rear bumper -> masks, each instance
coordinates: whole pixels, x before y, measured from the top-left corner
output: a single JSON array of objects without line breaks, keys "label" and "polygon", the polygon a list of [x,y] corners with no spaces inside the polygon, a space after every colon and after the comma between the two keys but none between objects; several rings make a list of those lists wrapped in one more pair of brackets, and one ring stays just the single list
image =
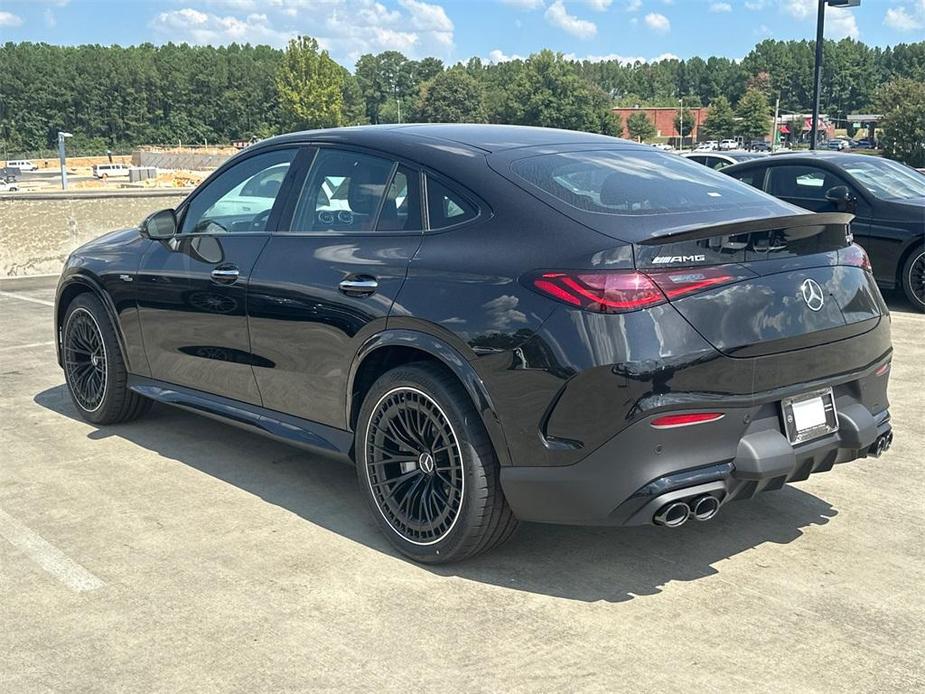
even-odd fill
[{"label": "rear bumper", "polygon": [[782,487],[785,483],[803,480],[813,473],[830,470],[834,464],[865,457],[881,437],[891,438],[889,411],[872,412],[852,394],[836,392],[839,430],[829,435],[793,447],[782,431],[777,401],[749,408],[724,408],[725,416],[717,422],[671,430],[654,430],[647,420],[637,422],[576,464],[559,467],[503,467],[502,482],[506,498],[518,518],[528,521],[585,525],[651,525],[656,511],[671,502],[711,494],[723,504]]}]

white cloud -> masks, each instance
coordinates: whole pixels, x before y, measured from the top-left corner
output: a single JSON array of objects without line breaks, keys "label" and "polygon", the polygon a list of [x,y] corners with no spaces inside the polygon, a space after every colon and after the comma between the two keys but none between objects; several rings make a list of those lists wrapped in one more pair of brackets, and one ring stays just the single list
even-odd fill
[{"label": "white cloud", "polygon": [[758,11],[763,9],[765,5],[765,0],[747,0],[744,4],[745,8],[752,11]]},{"label": "white cloud", "polygon": [[207,5],[226,8],[231,10],[244,11],[249,11],[257,8],[257,4],[256,0],[204,0]]},{"label": "white cloud", "polygon": [[594,63],[603,62],[616,61],[624,65],[632,65],[636,63],[654,63],[666,60],[680,60],[680,57],[671,53],[664,53],[652,58],[646,58],[642,56],[625,56],[618,54],[596,55],[587,55],[583,57],[579,57],[573,53],[564,54],[565,59],[576,61],[586,61]]},{"label": "white cloud", "polygon": [[898,31],[903,32],[913,31],[925,28],[925,0],[919,0],[907,6],[901,5],[894,8],[888,8],[885,15],[883,23],[887,26]]},{"label": "white cloud", "polygon": [[568,14],[562,0],[557,0],[548,7],[545,13],[545,18],[550,24],[559,28],[574,36],[584,39],[594,37],[597,32],[597,27],[593,22],[581,19],[573,15]]},{"label": "white cloud", "polygon": [[492,63],[501,63],[516,60],[524,60],[524,57],[516,54],[510,55],[505,54],[499,49],[495,49],[489,52],[488,60]]},{"label": "white cloud", "polygon": [[452,34],[454,25],[447,15],[443,7],[439,5],[423,2],[419,0],[398,0],[400,5],[410,13],[412,27],[417,30]]},{"label": "white cloud", "polygon": [[671,27],[669,19],[665,15],[658,13],[650,13],[645,16],[644,21],[649,28],[657,33],[664,34],[669,32]]},{"label": "white cloud", "polygon": [[20,27],[23,23],[22,18],[17,15],[4,11],[0,11],[0,27]]},{"label": "white cloud", "polygon": [[159,13],[151,22],[149,26],[156,32],[175,42],[184,41],[195,44],[223,44],[235,42],[241,43],[248,42],[284,46],[290,38],[295,37],[295,32],[276,31],[270,24],[266,14],[250,14],[243,19],[232,16],[220,16],[189,8]]},{"label": "white cloud", "polygon": [[626,12],[632,13],[639,11],[642,5],[642,0],[627,0],[625,8]]},{"label": "white cloud", "polygon": [[712,2],[709,7],[709,11],[713,13],[726,13],[732,11],[732,6],[727,2]]},{"label": "white cloud", "polygon": [[[854,12],[850,9],[827,7],[825,15],[825,33],[828,38],[837,39],[850,37],[855,39],[859,38],[860,34]],[[806,20],[816,17],[818,6],[817,0],[784,0],[783,11],[798,20]]]},{"label": "white cloud", "polygon": [[601,12],[606,11],[611,5],[613,0],[584,0],[587,5],[592,9]]},{"label": "white cloud", "polygon": [[502,3],[518,9],[527,10],[536,10],[544,7],[544,0],[501,0]]},{"label": "white cloud", "polygon": [[46,8],[43,12],[43,18],[45,25],[49,28],[54,28],[57,24],[57,20],[55,14],[51,8]]}]

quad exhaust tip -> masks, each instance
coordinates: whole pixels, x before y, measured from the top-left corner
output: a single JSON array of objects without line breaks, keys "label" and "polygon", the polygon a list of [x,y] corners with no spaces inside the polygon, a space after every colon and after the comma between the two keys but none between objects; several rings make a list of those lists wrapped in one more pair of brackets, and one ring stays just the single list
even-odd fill
[{"label": "quad exhaust tip", "polygon": [[712,519],[717,513],[720,507],[719,499],[711,495],[704,495],[694,500],[691,504],[691,514],[694,519],[698,521],[706,521]]},{"label": "quad exhaust tip", "polygon": [[681,526],[688,520],[691,515],[691,509],[689,505],[682,501],[667,504],[656,513],[653,519],[656,524],[673,528]]}]

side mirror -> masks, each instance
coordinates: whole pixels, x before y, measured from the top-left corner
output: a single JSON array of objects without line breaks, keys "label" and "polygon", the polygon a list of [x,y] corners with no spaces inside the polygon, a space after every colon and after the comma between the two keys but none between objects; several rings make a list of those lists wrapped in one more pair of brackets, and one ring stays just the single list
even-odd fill
[{"label": "side mirror", "polygon": [[177,231],[177,219],[175,210],[171,209],[164,209],[151,214],[142,222],[140,229],[142,234],[148,238],[157,240],[168,239],[176,235]]},{"label": "side mirror", "polygon": [[829,202],[833,203],[838,211],[843,212],[847,212],[853,210],[855,202],[855,198],[851,193],[847,186],[834,186],[826,191],[825,197]]}]

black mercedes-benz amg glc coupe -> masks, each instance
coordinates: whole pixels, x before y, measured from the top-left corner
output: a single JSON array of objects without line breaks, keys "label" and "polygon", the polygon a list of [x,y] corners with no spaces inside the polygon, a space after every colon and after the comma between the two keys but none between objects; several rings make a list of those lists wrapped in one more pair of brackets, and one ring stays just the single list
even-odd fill
[{"label": "black mercedes-benz amg glc coupe", "polygon": [[408,556],[429,563],[463,559],[505,541],[520,520],[575,524],[680,526],[689,519],[710,520],[724,504],[832,468],[833,464],[883,452],[892,439],[887,392],[891,356],[890,319],[863,251],[849,239],[850,214],[811,214],[694,162],[622,140],[576,132],[507,126],[401,125],[297,133],[262,141],[230,159],[175,209],[154,213],[137,228],[111,233],[76,250],[67,261],[56,296],[58,353],[75,406],[90,423],[111,424],[137,417],[156,399],[355,462],[362,492],[385,535]]}]

